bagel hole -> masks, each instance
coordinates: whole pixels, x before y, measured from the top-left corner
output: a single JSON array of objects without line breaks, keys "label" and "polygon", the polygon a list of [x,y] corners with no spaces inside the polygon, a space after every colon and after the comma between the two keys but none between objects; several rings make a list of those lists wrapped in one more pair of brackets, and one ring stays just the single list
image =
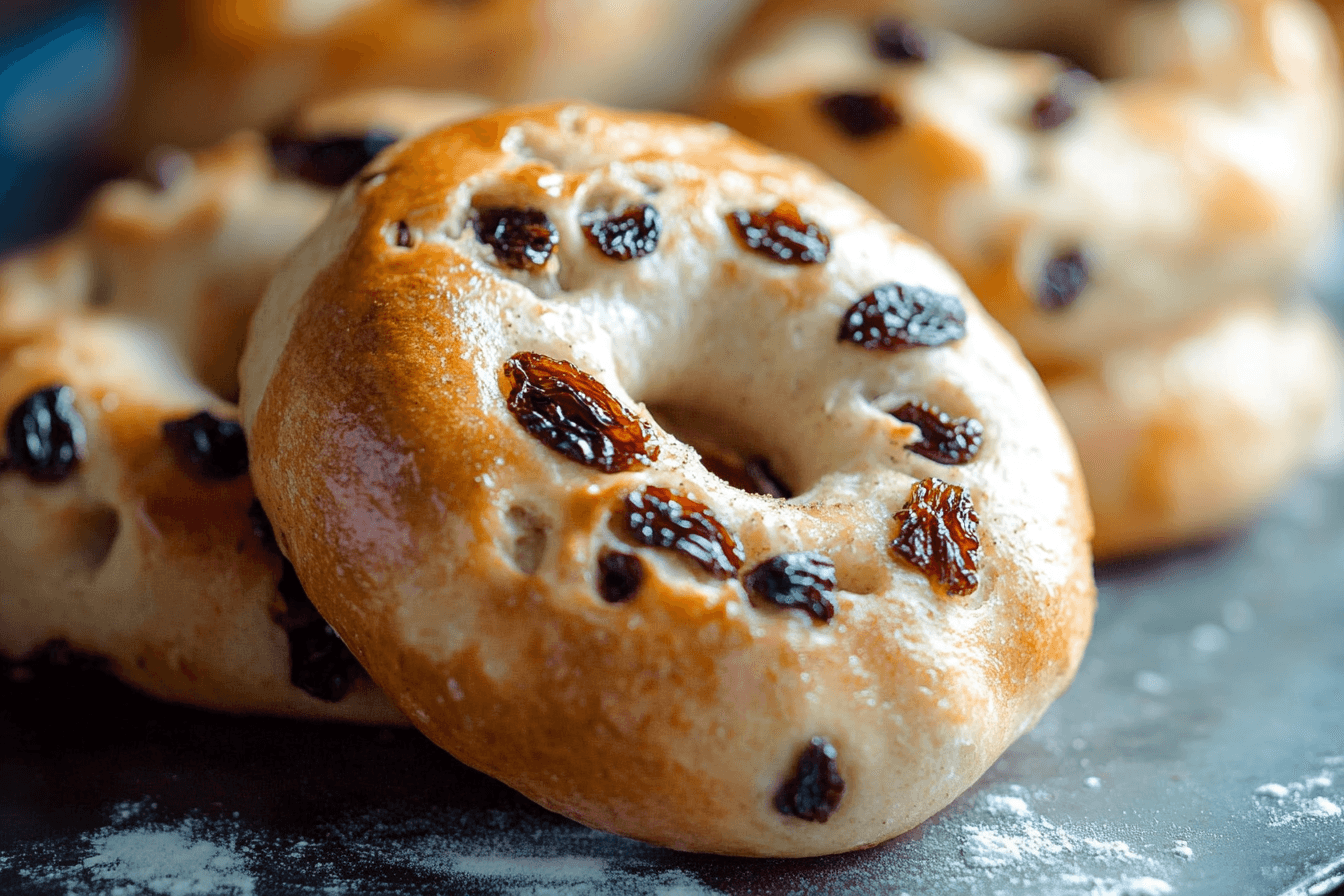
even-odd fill
[{"label": "bagel hole", "polygon": [[761,447],[767,440],[741,426],[700,410],[672,404],[659,404],[647,407],[660,426],[677,439],[694,449],[709,472],[732,487],[750,493],[788,499],[801,492],[796,475],[777,454]]},{"label": "bagel hole", "polygon": [[549,524],[544,517],[531,509],[520,505],[513,505],[505,512],[505,520],[508,537],[507,553],[514,566],[523,574],[532,575],[539,569],[549,541]]}]

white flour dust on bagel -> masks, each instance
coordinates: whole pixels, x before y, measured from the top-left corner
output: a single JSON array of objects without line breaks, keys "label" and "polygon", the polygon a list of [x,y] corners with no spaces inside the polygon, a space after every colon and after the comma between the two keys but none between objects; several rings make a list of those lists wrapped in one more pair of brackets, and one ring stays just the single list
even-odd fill
[{"label": "white flour dust on bagel", "polygon": [[1038,717],[1072,677],[1091,625],[1090,520],[1073,450],[1031,369],[945,263],[838,184],[716,126],[665,115],[623,115],[579,104],[506,110],[404,143],[378,158],[274,280],[256,316],[239,376],[256,486],[282,546],[314,601],[408,718],[444,748],[550,808],[597,827],[680,849],[750,855],[811,855],[854,849],[904,832],[950,802]]}]

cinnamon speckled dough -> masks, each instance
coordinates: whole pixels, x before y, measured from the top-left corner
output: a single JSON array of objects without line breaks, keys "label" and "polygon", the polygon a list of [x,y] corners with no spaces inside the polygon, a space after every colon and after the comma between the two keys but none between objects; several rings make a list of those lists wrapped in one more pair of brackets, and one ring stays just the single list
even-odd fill
[{"label": "cinnamon speckled dough", "polygon": [[583,97],[622,104],[672,103],[698,80],[701,62],[714,50],[751,5],[749,0],[490,0],[481,3],[438,0],[147,0],[136,5],[134,21],[135,65],[114,141],[123,154],[136,159],[159,143],[196,147],[210,143],[239,128],[270,128],[280,123],[297,104],[356,89],[396,87],[461,90],[507,100]]},{"label": "cinnamon speckled dough", "polygon": [[[236,368],[248,319],[271,272],[321,217],[336,192],[278,169],[264,140],[247,131],[198,154],[166,153],[151,160],[151,181],[114,181],[98,192],[77,228],[49,245],[11,257],[0,268],[0,419],[7,419],[35,389],[68,384],[88,432],[87,457],[65,481],[41,484],[12,469],[0,474],[0,654],[21,660],[54,640],[103,659],[117,676],[161,698],[225,710],[402,725],[405,720],[364,677],[340,700],[321,700],[291,683],[291,649],[286,631],[311,620],[280,593],[281,557],[261,543],[246,512],[254,499],[248,476],[215,483],[194,473],[165,439],[161,424],[208,410],[223,418],[236,418],[236,409],[221,397],[236,393]],[[287,131],[296,138],[413,133],[481,109],[482,101],[467,97],[385,91],[352,95],[301,109]]]},{"label": "cinnamon speckled dough", "polygon": [[[714,115],[763,141],[821,164],[947,255],[1041,373],[1077,441],[1096,515],[1098,556],[1168,546],[1241,522],[1299,468],[1337,390],[1337,367],[1324,362],[1316,377],[1286,375],[1280,349],[1253,359],[1217,356],[1216,346],[1235,347],[1213,322],[1243,296],[1274,297],[1295,292],[1336,211],[1341,173],[1341,92],[1335,47],[1318,8],[1298,0],[988,4],[1016,15],[972,17],[962,4],[832,2],[810,13],[785,0],[768,4],[750,47],[727,69],[710,104]],[[845,93],[871,95],[899,110],[899,124],[857,139],[824,110],[826,98]],[[879,59],[875,26],[879,12],[906,16],[924,59]],[[1266,405],[1230,393],[1247,378],[1224,375],[1237,364],[1249,365],[1286,390]],[[959,36],[963,30],[984,41],[1067,51],[1108,80],[1094,82],[1055,56],[990,49]],[[1323,320],[1297,317],[1293,329],[1322,361],[1334,336]],[[1281,313],[1239,318],[1267,350],[1284,331]],[[1176,340],[1186,341],[1181,353],[1206,365],[1202,374],[1183,361],[1180,386],[1166,383]],[[1264,450],[1247,450],[1249,432],[1277,431]],[[1292,424],[1278,425],[1288,407]],[[1129,386],[1114,376],[1123,366]]]},{"label": "cinnamon speckled dough", "polygon": [[1306,298],[1284,303],[1262,296],[1233,301],[1171,339],[1121,348],[1103,355],[1095,367],[1051,376],[1045,383],[1082,455],[1094,514],[1108,523],[1098,527],[1095,549],[1099,556],[1114,556],[1167,545],[1174,531],[1189,539],[1211,536],[1251,517],[1288,477],[1318,456],[1326,459],[1339,455],[1341,348],[1330,321]]},{"label": "cinnamon speckled dough", "polygon": [[[1073,451],[1034,374],[949,267],[847,190],[720,127],[664,115],[622,115],[579,104],[506,110],[402,144],[378,158],[372,179],[344,191],[330,215],[277,276],[259,308],[239,375],[257,490],[311,597],[410,720],[444,748],[549,808],[596,827],[682,849],[747,855],[802,856],[849,850],[888,839],[925,819],[973,782],[1066,686],[1081,656],[1094,608],[1088,509]],[[836,567],[831,620],[748,599],[740,575],[719,579],[682,552],[641,545],[623,521],[627,499],[652,485],[704,502],[741,547],[741,574],[786,551],[821,551]],[[552,449],[507,406],[505,363],[525,351],[576,364],[652,433],[649,463],[607,473]],[[915,483],[935,477],[962,487],[979,517],[978,588],[953,595],[889,548]],[[855,301],[887,282],[958,297],[965,312],[965,337],[936,346],[877,352],[838,340],[842,320]],[[830,236],[825,262],[787,265],[734,237],[725,216],[789,205]],[[922,432],[887,413],[913,400],[983,423],[983,445],[969,464],[945,466],[907,450]],[[761,455],[796,496],[788,500],[740,490],[707,471],[697,450],[677,434],[702,432],[743,457]],[[648,206],[662,224],[653,251],[626,261],[605,256],[581,227]],[[516,266],[477,236],[496,207],[531,210],[533,261]],[[811,794],[834,811],[825,822],[779,811],[808,769],[843,779],[843,795]],[[599,570],[606,551],[632,555],[643,579],[609,603]],[[820,760],[814,737],[835,749],[834,767]]]}]

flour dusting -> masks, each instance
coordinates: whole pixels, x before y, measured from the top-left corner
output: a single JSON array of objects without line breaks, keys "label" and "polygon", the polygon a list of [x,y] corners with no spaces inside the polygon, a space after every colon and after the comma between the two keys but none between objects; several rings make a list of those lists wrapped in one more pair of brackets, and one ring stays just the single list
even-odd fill
[{"label": "flour dusting", "polygon": [[1326,767],[1316,774],[1306,776],[1301,780],[1284,785],[1276,782],[1268,782],[1257,787],[1253,792],[1259,808],[1269,816],[1268,824],[1273,827],[1311,822],[1317,820],[1340,819],[1344,814],[1339,802],[1344,798],[1336,793],[1318,793],[1318,791],[1334,791],[1334,768],[1338,767],[1337,757],[1328,757],[1322,762]]}]

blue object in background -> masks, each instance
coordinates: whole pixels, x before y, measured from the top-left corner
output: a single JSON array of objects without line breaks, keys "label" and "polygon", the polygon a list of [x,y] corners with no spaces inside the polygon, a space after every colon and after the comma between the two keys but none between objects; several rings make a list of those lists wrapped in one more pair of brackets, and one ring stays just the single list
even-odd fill
[{"label": "blue object in background", "polygon": [[111,119],[124,82],[127,47],[123,14],[114,3],[87,0],[62,4],[32,3],[0,15],[0,253],[65,227],[76,214],[87,193],[108,174],[96,151],[96,143]]}]

